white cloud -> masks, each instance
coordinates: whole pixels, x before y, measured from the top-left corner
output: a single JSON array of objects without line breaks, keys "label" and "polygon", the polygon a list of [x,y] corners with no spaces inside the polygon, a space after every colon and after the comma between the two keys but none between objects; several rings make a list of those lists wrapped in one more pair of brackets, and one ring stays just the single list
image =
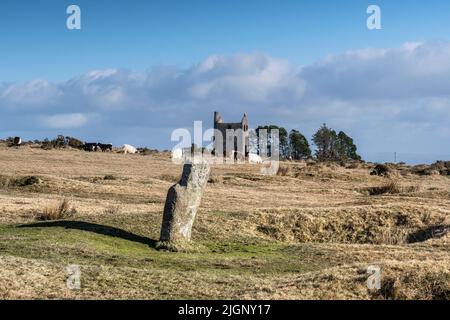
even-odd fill
[{"label": "white cloud", "polygon": [[[187,69],[159,66],[142,73],[117,69],[95,70],[61,83],[51,83],[45,80],[35,80],[25,83],[0,86],[0,114],[3,119],[22,117],[32,119],[45,114],[44,123],[49,129],[81,128],[89,122],[86,114],[96,114],[96,128],[91,132],[99,136],[111,131],[108,137],[115,142],[126,129],[128,137],[136,130],[190,126],[193,120],[205,120],[210,122],[214,110],[222,111],[226,119],[239,120],[244,111],[248,111],[252,125],[271,122],[303,130],[308,135],[323,122],[350,132],[363,148],[382,151],[406,148],[416,148],[418,143],[425,144],[420,148],[432,152],[445,146],[450,149],[450,143],[445,140],[450,122],[450,42],[429,42],[425,43],[408,43],[398,48],[353,50],[341,54],[329,55],[313,64],[302,66],[262,54],[239,54],[228,56],[214,55]],[[148,138],[150,144],[154,141],[169,147],[169,136]],[[33,127],[32,120],[23,122],[28,128]],[[434,139],[430,144],[425,142]]]},{"label": "white cloud", "polygon": [[48,127],[56,129],[67,129],[78,128],[82,127],[87,124],[88,118],[85,114],[76,113],[74,114],[60,114],[42,117],[44,122]]},{"label": "white cloud", "polygon": [[43,104],[53,104],[62,94],[62,93],[58,86],[42,79],[36,79],[23,84],[13,84],[5,87],[0,93],[0,99],[6,107],[11,106],[28,106],[37,107]]}]

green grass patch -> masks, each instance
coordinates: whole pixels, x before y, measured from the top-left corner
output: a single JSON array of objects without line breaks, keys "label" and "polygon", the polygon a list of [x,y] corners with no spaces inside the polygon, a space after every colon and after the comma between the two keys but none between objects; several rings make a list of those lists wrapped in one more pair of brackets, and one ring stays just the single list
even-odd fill
[{"label": "green grass patch", "polygon": [[295,250],[287,250],[287,246],[280,243],[263,242],[259,243],[217,242],[200,241],[198,245],[202,248],[199,252],[189,253],[173,253],[158,251],[154,248],[156,239],[150,238],[129,232],[119,228],[80,221],[53,221],[26,225],[0,226],[0,254],[28,258],[45,260],[49,262],[88,265],[104,265],[120,267],[130,267],[148,270],[153,269],[179,271],[204,271],[216,274],[221,272],[228,274],[275,274],[289,272],[305,272],[319,270],[330,266],[326,259],[317,260],[305,259],[304,255],[315,256],[313,246],[308,250],[297,251],[304,256],[296,256]]}]

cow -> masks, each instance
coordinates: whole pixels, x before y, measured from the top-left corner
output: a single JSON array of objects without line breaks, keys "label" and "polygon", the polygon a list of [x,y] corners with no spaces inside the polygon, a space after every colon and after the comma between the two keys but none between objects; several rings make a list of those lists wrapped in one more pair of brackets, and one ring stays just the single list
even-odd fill
[{"label": "cow", "polygon": [[98,143],[85,143],[84,148],[84,150],[90,152],[94,152],[98,150]]},{"label": "cow", "polygon": [[19,137],[14,137],[13,142],[13,146],[20,146],[22,143],[22,139]]},{"label": "cow", "polygon": [[177,162],[182,160],[183,158],[183,150],[179,148],[172,150],[172,161],[173,161]]},{"label": "cow", "polygon": [[263,162],[261,157],[259,155],[251,153],[249,153],[249,163],[252,163],[256,164],[261,163]]},{"label": "cow", "polygon": [[113,145],[111,144],[105,144],[99,143],[97,144],[101,151],[104,152],[111,151],[111,153],[113,149]]},{"label": "cow", "polygon": [[123,153],[126,154],[134,154],[138,153],[138,150],[133,146],[126,144],[124,144],[122,150]]}]

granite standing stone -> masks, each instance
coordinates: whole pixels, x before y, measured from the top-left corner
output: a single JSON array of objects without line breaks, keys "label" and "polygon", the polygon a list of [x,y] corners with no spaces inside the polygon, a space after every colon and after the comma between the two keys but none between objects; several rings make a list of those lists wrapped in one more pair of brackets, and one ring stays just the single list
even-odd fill
[{"label": "granite standing stone", "polygon": [[197,210],[200,204],[204,189],[208,181],[210,170],[208,162],[201,162],[184,164],[182,176],[180,181],[169,189],[166,200],[164,209],[163,220],[161,229],[160,240],[157,246],[163,249],[172,249],[177,250],[177,248],[190,241],[192,228],[196,216]]}]

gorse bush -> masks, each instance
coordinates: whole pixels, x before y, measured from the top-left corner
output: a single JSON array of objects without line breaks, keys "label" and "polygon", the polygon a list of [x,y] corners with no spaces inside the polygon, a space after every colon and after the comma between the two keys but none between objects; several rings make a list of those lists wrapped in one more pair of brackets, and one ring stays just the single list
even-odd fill
[{"label": "gorse bush", "polygon": [[84,142],[76,138],[72,137],[64,137],[63,135],[59,135],[54,139],[50,140],[46,138],[41,142],[40,143],[42,148],[46,150],[64,148],[69,147],[77,149],[83,149],[85,144],[84,143]]}]

